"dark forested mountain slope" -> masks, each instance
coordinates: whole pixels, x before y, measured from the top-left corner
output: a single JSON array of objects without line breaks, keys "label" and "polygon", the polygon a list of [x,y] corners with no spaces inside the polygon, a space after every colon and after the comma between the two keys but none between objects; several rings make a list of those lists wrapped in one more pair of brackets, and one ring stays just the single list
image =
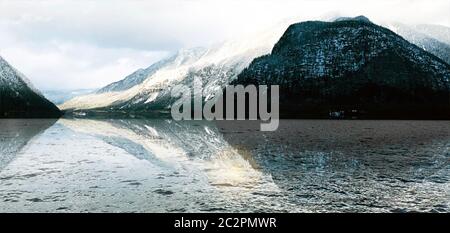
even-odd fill
[{"label": "dark forested mountain slope", "polygon": [[44,97],[41,93],[34,88],[24,75],[19,72],[5,61],[4,59],[0,57],[0,118],[48,118],[59,117],[61,114],[58,108]]},{"label": "dark forested mountain slope", "polygon": [[285,117],[328,117],[331,112],[344,112],[338,117],[347,117],[354,116],[372,118],[450,118],[450,98],[449,93],[450,65],[439,58],[410,43],[390,30],[374,24],[364,17],[351,19],[342,19],[332,22],[309,21],[291,25],[274,47],[271,54],[256,58],[238,77],[233,84],[280,85],[280,113]]}]

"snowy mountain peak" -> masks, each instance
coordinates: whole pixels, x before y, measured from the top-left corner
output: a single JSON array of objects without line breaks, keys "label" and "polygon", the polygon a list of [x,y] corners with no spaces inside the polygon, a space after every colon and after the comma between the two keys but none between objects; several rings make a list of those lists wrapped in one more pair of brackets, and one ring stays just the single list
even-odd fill
[{"label": "snowy mountain peak", "polygon": [[191,62],[195,61],[200,57],[206,53],[207,49],[198,47],[200,48],[187,49],[183,49],[179,51],[174,55],[155,63],[148,67],[144,69],[139,69],[126,77],[122,80],[112,83],[104,87],[97,91],[97,94],[100,94],[110,92],[118,92],[127,90],[137,85],[141,84],[148,78],[154,74],[159,70],[165,67],[169,67],[170,66],[175,67],[191,63]]}]

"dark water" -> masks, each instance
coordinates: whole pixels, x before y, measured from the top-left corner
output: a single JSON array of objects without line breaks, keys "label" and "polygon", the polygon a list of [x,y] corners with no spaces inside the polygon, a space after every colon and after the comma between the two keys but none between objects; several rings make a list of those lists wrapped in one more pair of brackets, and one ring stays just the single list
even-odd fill
[{"label": "dark water", "polygon": [[209,122],[197,121],[177,122],[169,120],[108,120],[62,119],[56,122],[41,120],[0,120],[0,211],[15,212],[231,212],[404,212],[412,211],[431,212],[450,212],[450,125],[448,121],[365,121],[287,120],[281,122],[279,130],[275,132],[258,132],[259,122]]}]

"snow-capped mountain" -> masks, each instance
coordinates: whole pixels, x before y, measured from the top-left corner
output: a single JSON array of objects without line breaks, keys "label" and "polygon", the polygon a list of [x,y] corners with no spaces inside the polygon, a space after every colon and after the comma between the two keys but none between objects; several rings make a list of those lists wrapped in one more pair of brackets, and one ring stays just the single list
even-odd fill
[{"label": "snow-capped mountain", "polygon": [[0,118],[5,117],[9,118],[14,117],[56,117],[60,116],[60,112],[58,108],[44,97],[31,83],[26,77],[8,63],[7,61],[0,57]]},{"label": "snow-capped mountain", "polygon": [[169,67],[170,66],[174,67],[188,64],[193,61],[197,60],[200,57],[206,52],[206,48],[194,48],[187,50],[180,50],[174,55],[166,59],[159,61],[144,69],[140,69],[126,77],[125,79],[112,83],[104,87],[97,91],[98,94],[109,92],[115,92],[124,91],[129,89],[144,82],[148,77],[154,74],[159,70],[165,67]]},{"label": "snow-capped mountain", "polygon": [[417,31],[427,35],[436,39],[442,42],[450,45],[450,28],[445,26],[439,25],[421,24],[419,25],[415,25],[414,28]]},{"label": "snow-capped mountain", "polygon": [[450,64],[450,29],[443,26],[431,25],[422,25],[410,26],[405,24],[399,23],[386,23],[382,25],[398,34],[403,37],[410,42],[431,53],[440,58],[449,64]]},{"label": "snow-capped mountain", "polygon": [[132,74],[123,80],[107,86],[96,93],[84,96],[77,97],[61,105],[60,108],[67,111],[80,110],[96,110],[123,111],[127,110],[140,111],[146,111],[166,109],[170,106],[173,101],[170,95],[172,88],[178,84],[193,85],[193,78],[198,77],[203,78],[204,89],[211,93],[225,85],[231,80],[235,79],[240,72],[256,57],[269,53],[275,43],[280,37],[289,24],[287,21],[274,26],[263,32],[246,36],[230,40],[206,49],[199,48],[184,50],[180,51],[174,56],[153,65],[144,70],[140,70]]},{"label": "snow-capped mountain", "polygon": [[428,52],[402,38],[390,30],[372,23],[365,18],[359,17],[354,19],[346,19],[333,22],[313,21],[304,22],[291,25],[274,47],[271,54],[256,58],[238,77],[233,84],[280,85],[280,112],[286,116],[316,116],[328,117],[330,111],[364,112],[365,116],[379,118],[450,118],[450,65]]}]

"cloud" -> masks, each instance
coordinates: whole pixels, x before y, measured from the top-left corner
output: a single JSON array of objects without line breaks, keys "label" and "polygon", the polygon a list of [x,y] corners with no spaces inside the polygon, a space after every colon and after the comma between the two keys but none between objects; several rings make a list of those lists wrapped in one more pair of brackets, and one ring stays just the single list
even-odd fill
[{"label": "cloud", "polygon": [[93,46],[89,44],[60,42],[54,41],[41,47],[27,44],[19,44],[0,50],[3,57],[28,77],[29,77],[37,88],[45,90],[64,90],[90,88],[97,88],[121,79],[135,70],[148,66],[154,62],[169,54],[165,51],[149,51],[124,48],[105,48]]},{"label": "cloud", "polygon": [[446,0],[427,1],[423,0],[343,0],[339,1],[329,0],[154,0],[147,1],[135,0],[116,0],[0,0],[0,54],[7,59],[30,78],[37,87],[48,89],[61,89],[98,87],[120,79],[138,68],[147,67],[153,62],[183,47],[206,46],[240,34],[258,30],[287,18],[292,18],[298,21],[310,19],[319,19],[326,15],[358,15],[363,14],[375,21],[390,20],[413,24],[420,23],[440,24],[450,26],[450,17],[448,13],[450,2]]}]

